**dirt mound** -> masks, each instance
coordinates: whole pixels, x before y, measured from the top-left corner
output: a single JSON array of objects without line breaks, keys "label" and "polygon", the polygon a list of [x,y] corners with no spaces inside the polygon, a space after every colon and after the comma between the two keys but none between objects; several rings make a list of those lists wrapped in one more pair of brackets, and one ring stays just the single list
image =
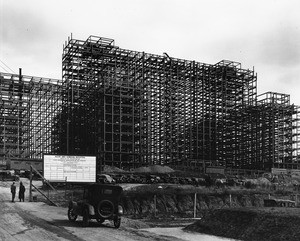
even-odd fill
[{"label": "dirt mound", "polygon": [[133,172],[138,173],[171,173],[175,171],[171,168],[167,166],[155,165],[151,165],[153,166],[144,167],[140,167],[133,170]]},{"label": "dirt mound", "polygon": [[137,168],[133,170],[132,171],[132,172],[137,173],[149,173],[150,171],[149,167],[140,167],[138,168]]},{"label": "dirt mound", "polygon": [[261,186],[266,186],[264,187],[271,186],[272,184],[272,182],[266,178],[264,177],[260,177],[256,179],[245,179],[245,182],[252,183],[250,184]]},{"label": "dirt mound", "polygon": [[300,223],[300,219],[299,215],[293,215],[285,213],[268,212],[260,210],[234,209],[219,209],[215,210],[212,210],[206,213],[201,220],[198,221],[193,224],[186,227],[185,230],[203,233],[240,240],[249,241],[259,241],[263,240],[266,241],[299,240],[300,235],[300,231],[299,227]]},{"label": "dirt mound", "polygon": [[259,177],[257,180],[257,183],[260,185],[271,185],[272,184],[267,178],[263,177]]},{"label": "dirt mound", "polygon": [[292,186],[293,185],[300,185],[300,174],[296,173],[288,174],[280,174],[264,173],[263,176],[263,178],[265,178],[270,181],[271,184],[288,185]]},{"label": "dirt mound", "polygon": [[109,173],[121,173],[125,172],[124,170],[117,167],[112,166],[104,165],[103,171]]}]

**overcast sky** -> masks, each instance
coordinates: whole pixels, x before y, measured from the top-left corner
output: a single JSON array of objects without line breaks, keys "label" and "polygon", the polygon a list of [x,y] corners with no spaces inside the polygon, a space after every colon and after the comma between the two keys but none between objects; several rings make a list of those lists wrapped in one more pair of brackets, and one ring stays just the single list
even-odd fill
[{"label": "overcast sky", "polygon": [[0,72],[18,72],[18,68],[22,68],[23,74],[51,78],[61,78],[61,60],[63,45],[72,32],[73,38],[85,40],[91,35],[115,39],[115,44],[121,48],[151,53],[160,55],[164,52],[173,57],[206,63],[214,64],[224,59],[240,62],[243,68],[250,69],[254,68],[258,75],[258,94],[268,91],[290,94],[292,103],[300,106],[300,0],[167,0],[47,0],[0,0]]}]

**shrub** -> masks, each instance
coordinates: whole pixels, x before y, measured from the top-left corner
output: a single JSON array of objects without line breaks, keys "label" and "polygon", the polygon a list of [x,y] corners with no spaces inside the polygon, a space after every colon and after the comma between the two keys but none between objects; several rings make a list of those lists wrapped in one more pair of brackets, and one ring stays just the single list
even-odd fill
[{"label": "shrub", "polygon": [[248,181],[245,183],[245,187],[248,189],[251,189],[256,188],[256,184],[250,181]]}]

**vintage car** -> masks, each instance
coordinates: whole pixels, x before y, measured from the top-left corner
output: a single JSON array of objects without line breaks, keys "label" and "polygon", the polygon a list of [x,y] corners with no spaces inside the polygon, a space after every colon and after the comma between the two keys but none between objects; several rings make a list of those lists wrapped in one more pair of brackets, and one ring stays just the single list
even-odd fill
[{"label": "vintage car", "polygon": [[106,184],[91,184],[84,188],[83,200],[75,202],[73,201],[69,201],[68,214],[68,219],[74,223],[79,215],[83,217],[83,226],[88,226],[91,219],[96,219],[98,223],[102,223],[106,220],[113,220],[114,226],[119,229],[121,222],[121,217],[123,213],[123,209],[120,204],[120,198],[123,190],[121,186]]}]

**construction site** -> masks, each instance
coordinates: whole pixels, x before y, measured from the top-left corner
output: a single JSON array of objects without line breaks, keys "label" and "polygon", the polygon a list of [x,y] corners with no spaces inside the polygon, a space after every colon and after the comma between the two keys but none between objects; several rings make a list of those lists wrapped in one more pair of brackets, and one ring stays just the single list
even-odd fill
[{"label": "construction site", "polygon": [[35,77],[22,75],[21,68],[19,74],[0,73],[0,163],[3,167],[14,161],[41,161],[44,154],[79,155],[96,156],[98,172],[105,165],[121,168],[125,170],[155,164],[189,168],[198,172],[205,171],[205,167],[223,167],[227,169],[248,169],[269,171],[273,168],[300,169],[300,111],[299,106],[292,104],[288,94],[270,92],[257,94],[257,75],[253,69],[243,69],[240,63],[224,60],[214,64],[208,64],[171,57],[166,53],[159,55],[123,49],[115,45],[114,39],[91,36],[85,40],[68,38],[63,47],[61,80]]}]

